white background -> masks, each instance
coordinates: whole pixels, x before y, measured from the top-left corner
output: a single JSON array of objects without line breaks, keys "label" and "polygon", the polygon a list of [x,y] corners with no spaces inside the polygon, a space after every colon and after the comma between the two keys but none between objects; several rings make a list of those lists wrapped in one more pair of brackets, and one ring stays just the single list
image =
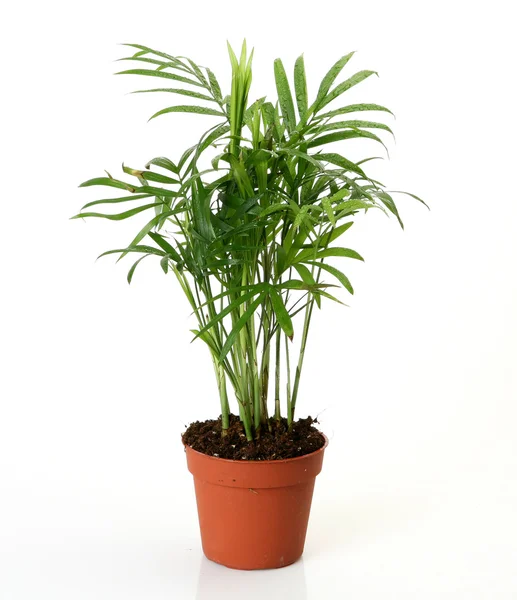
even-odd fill
[{"label": "white background", "polygon": [[[10,3],[2,11],[1,210],[0,600],[164,599],[297,598],[508,600],[517,598],[517,326],[515,154],[515,42],[509,2],[271,2],[49,2]],[[228,89],[227,38],[237,47],[244,35],[255,50],[253,97],[273,92],[272,60],[280,55],[290,72],[295,58],[304,51],[311,94],[330,65],[345,52],[359,51],[346,72],[373,67],[381,76],[350,91],[348,100],[388,104],[397,115],[390,160],[377,167],[387,185],[421,194],[433,208],[431,212],[409,199],[399,200],[406,231],[379,214],[358,220],[347,241],[367,259],[347,268],[356,290],[347,308],[328,306],[314,318],[299,404],[299,415],[317,415],[331,440],[317,485],[304,560],[276,572],[242,573],[215,566],[201,557],[191,480],[178,436],[188,422],[217,415],[218,401],[208,354],[201,343],[190,345],[188,307],[172,277],[165,277],[151,259],[137,272],[131,287],[125,282],[126,265],[95,257],[102,251],[129,243],[136,224],[68,220],[84,203],[100,195],[76,185],[107,170],[118,175],[122,160],[135,168],[161,153],[176,159],[210,122],[210,118],[168,115],[147,124],[147,117],[167,104],[168,98],[124,95],[148,83],[112,75],[125,51],[117,42],[139,42],[210,65]]]}]

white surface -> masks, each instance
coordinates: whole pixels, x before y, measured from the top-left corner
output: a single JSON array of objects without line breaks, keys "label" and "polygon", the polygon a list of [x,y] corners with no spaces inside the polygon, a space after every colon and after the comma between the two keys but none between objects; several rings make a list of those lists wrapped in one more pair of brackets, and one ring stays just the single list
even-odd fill
[{"label": "white surface", "polygon": [[[0,600],[122,599],[329,598],[420,600],[514,600],[517,596],[517,313],[516,252],[514,36],[509,3],[435,2],[417,6],[412,2],[320,3],[296,10],[292,2],[218,3],[120,2],[66,3],[51,1],[7,5],[2,11],[2,176],[0,480]],[[375,68],[382,77],[350,91],[350,100],[386,103],[396,112],[397,144],[380,172],[389,185],[418,193],[432,205],[431,213],[409,200],[399,202],[407,230],[373,215],[355,225],[348,240],[367,260],[348,269],[356,290],[349,310],[330,307],[318,315],[310,340],[299,405],[299,415],[318,414],[331,441],[317,486],[304,561],[276,572],[244,573],[224,569],[202,559],[191,483],[178,437],[185,423],[216,414],[217,404],[208,355],[200,344],[189,345],[187,307],[173,281],[161,275],[157,264],[144,264],[129,289],[122,265],[93,260],[102,251],[128,242],[134,225],[67,220],[95,193],[77,189],[77,183],[125,163],[136,167],[157,154],[176,156],[204,126],[185,116],[145,121],[165,99],[123,95],[140,82],[112,76],[114,59],[124,54],[116,42],[140,42],[208,64],[224,79],[228,72],[225,39],[238,45],[243,35],[256,48],[254,94],[273,89],[272,59],[281,55],[288,66],[304,51],[312,94],[331,62],[352,49],[360,51],[350,68]]]}]

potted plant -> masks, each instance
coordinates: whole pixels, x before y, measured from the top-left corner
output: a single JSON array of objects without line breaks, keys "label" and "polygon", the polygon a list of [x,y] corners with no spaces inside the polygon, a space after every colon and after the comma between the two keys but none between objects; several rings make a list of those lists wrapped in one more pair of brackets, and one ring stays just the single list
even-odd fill
[{"label": "potted plant", "polygon": [[[198,321],[192,335],[206,344],[212,359],[219,396],[220,418],[191,424],[182,436],[189,468],[194,476],[203,547],[207,558],[237,569],[277,568],[294,562],[302,555],[315,477],[320,471],[327,440],[314,426],[312,418],[295,419],[304,356],[314,310],[328,301],[341,302],[335,291],[340,287],[353,294],[351,282],[334,261],[344,259],[364,260],[355,250],[337,244],[352,225],[355,214],[375,208],[394,215],[402,225],[391,191],[365,173],[367,158],[356,163],[335,151],[334,143],[359,138],[385,145],[375,131],[392,132],[387,124],[358,118],[359,112],[391,112],[378,104],[343,104],[343,94],[375,73],[364,69],[335,84],[353,53],[341,57],[325,75],[314,98],[309,101],[303,55],[294,64],[294,89],[290,84],[281,59],[274,60],[274,75],[278,97],[273,102],[264,97],[250,103],[248,98],[252,77],[252,56],[244,41],[239,59],[229,45],[232,74],[230,95],[224,95],[213,71],[187,58],[173,56],[138,44],[127,44],[137,51],[127,59],[139,66],[121,73],[157,78],[163,86],[139,91],[180,95],[196,102],[165,107],[150,118],[172,113],[193,113],[195,117],[214,120],[209,129],[174,162],[166,157],[152,158],[142,170],[123,165],[123,172],[134,179],[129,182],[108,175],[86,181],[81,187],[105,186],[122,190],[122,196],[88,202],[74,218],[97,217],[119,221],[148,210],[153,215],[127,246],[101,254],[140,255],[127,274],[129,283],[139,263],[148,256],[156,256],[163,271],[175,275]],[[97,212],[101,205],[126,207],[120,212]],[[232,415],[231,403],[238,408]]]}]

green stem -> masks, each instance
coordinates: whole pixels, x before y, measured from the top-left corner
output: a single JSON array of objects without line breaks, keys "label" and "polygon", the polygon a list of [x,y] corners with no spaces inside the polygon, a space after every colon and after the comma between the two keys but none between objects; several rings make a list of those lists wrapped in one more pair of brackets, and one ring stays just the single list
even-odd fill
[{"label": "green stem", "polygon": [[285,342],[286,367],[287,373],[286,395],[287,397],[287,417],[289,426],[291,426],[293,419],[293,415],[291,397],[291,381],[290,368],[289,345],[288,347],[289,341],[288,336],[284,334]]},{"label": "green stem", "polygon": [[[260,373],[260,404],[261,416],[260,423],[263,425],[268,423],[268,416],[267,403],[269,388],[270,343],[272,315],[269,298],[266,296],[262,305],[262,313],[261,324],[263,328],[263,340],[262,359]],[[271,270],[269,262],[269,258],[267,250],[266,239],[262,254],[262,262],[265,282],[269,282],[271,275]]]},{"label": "green stem", "polygon": [[[270,362],[269,325],[268,322],[267,329],[265,324],[264,329],[268,331],[268,335],[264,334],[264,339],[262,355],[262,359],[260,373],[260,407],[261,415],[260,424],[265,425],[268,421],[268,416],[267,403],[269,387],[269,366]],[[269,317],[267,317],[267,318],[269,322]]]},{"label": "green stem", "polygon": [[218,364],[214,358],[214,366],[216,370],[216,374],[218,381],[219,390],[221,406],[222,432],[222,437],[226,436],[229,425],[229,416],[230,412],[227,392],[226,385],[226,378],[224,368]]},{"label": "green stem", "polygon": [[244,339],[241,331],[235,342],[236,346],[236,353],[238,358],[240,369],[240,375],[239,380],[240,386],[240,400],[243,410],[243,418],[246,434],[248,441],[253,441],[253,434],[251,425],[252,421],[252,416],[249,395],[247,367],[245,357],[246,348]]},{"label": "green stem", "polygon": [[[297,398],[306,347],[311,318],[314,304],[314,297],[307,303],[306,307],[302,337],[299,357],[295,375],[293,390],[293,394],[291,402],[291,408],[292,412],[291,417],[293,420],[296,406]],[[314,248],[314,258],[315,258],[318,250],[322,232],[322,226],[321,223],[317,237],[317,242]],[[315,267],[313,264],[311,271],[313,276],[314,276]],[[321,272],[320,268],[316,281],[319,281],[319,277]]]},{"label": "green stem", "polygon": [[280,367],[281,359],[280,355],[281,343],[281,331],[279,327],[276,333],[275,363],[275,420],[280,421],[281,417],[280,394]]},{"label": "green stem", "polygon": [[291,420],[289,424],[291,425],[294,416],[296,405],[301,374],[304,358],[309,328],[314,302],[312,299],[307,305],[305,315],[299,358],[296,370],[293,389],[293,392],[291,400]]},{"label": "green stem", "polygon": [[254,319],[252,316],[249,323],[249,331],[246,339],[248,346],[248,356],[250,375],[250,395],[253,401],[254,426],[256,431],[260,429],[261,419],[260,390],[257,364],[258,360],[257,355]]}]

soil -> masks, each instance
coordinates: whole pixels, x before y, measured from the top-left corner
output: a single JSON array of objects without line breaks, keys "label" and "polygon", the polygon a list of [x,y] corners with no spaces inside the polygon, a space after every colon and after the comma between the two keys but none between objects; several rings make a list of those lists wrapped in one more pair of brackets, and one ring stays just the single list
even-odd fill
[{"label": "soil", "polygon": [[203,422],[197,421],[190,424],[182,435],[183,443],[197,451],[212,456],[234,460],[279,460],[297,457],[309,454],[321,448],[325,443],[325,439],[314,425],[318,421],[310,417],[300,419],[292,424],[291,432],[288,430],[287,419],[283,418],[280,422],[272,418],[268,422],[269,427],[263,427],[257,439],[251,442],[247,442],[243,425],[238,416],[230,414],[230,426],[225,437],[221,435],[221,419],[208,420]]}]

